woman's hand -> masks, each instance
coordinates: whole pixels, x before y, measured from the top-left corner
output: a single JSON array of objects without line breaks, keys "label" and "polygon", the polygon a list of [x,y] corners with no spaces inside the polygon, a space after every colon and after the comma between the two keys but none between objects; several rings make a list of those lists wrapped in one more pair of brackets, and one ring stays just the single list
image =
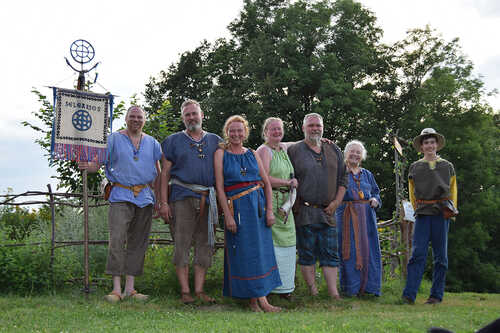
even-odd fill
[{"label": "woman's hand", "polygon": [[373,209],[374,208],[378,207],[379,204],[377,199],[373,197],[369,199],[370,203],[370,205]]},{"label": "woman's hand", "polygon": [[288,186],[291,188],[297,188],[298,186],[298,182],[296,178],[293,178],[289,180],[289,182]]},{"label": "woman's hand", "polygon": [[273,211],[268,209],[266,212],[266,223],[267,227],[270,227],[275,224],[275,217]]},{"label": "woman's hand", "polygon": [[324,207],[324,211],[327,215],[332,216],[335,212],[335,211],[341,203],[336,200],[333,200],[325,209]]},{"label": "woman's hand", "polygon": [[234,234],[237,232],[237,226],[236,224],[233,216],[226,216],[225,214],[225,229],[229,231]]}]

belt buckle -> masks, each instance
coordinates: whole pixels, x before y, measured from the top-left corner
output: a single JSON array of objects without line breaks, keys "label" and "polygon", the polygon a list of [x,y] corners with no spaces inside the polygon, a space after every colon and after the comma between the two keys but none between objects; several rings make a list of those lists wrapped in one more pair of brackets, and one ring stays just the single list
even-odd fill
[{"label": "belt buckle", "polygon": [[306,202],[304,202],[304,205],[309,207],[310,205],[310,203]]}]

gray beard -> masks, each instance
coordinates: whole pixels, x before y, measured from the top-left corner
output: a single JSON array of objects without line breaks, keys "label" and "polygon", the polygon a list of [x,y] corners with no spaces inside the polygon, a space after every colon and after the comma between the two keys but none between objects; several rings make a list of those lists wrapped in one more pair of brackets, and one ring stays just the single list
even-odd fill
[{"label": "gray beard", "polygon": [[199,123],[194,124],[192,123],[187,126],[188,131],[191,132],[196,132],[200,130],[201,128],[201,124]]},{"label": "gray beard", "polygon": [[312,144],[316,146],[320,146],[322,137],[319,135],[315,135],[311,137],[312,136],[310,136],[305,139],[310,142]]}]

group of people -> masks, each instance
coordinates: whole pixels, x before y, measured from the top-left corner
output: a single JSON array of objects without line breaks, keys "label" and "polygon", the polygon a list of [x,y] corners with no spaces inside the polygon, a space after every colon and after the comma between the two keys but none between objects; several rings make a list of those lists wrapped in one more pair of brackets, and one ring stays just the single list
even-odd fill
[{"label": "group of people", "polygon": [[[113,186],[110,194],[109,223],[110,238],[106,270],[113,278],[113,290],[104,298],[113,303],[128,297],[145,301],[149,296],[136,292],[133,279],[142,273],[145,254],[148,244],[153,211],[169,224],[174,243],[173,261],[180,286],[180,300],[187,304],[200,300],[209,304],[216,301],[204,291],[205,276],[214,255],[215,231],[219,212],[223,213],[225,234],[223,295],[248,300],[251,311],[277,312],[282,309],[269,303],[267,296],[271,293],[290,300],[295,287],[297,253],[301,273],[312,295],[319,294],[316,282],[316,263],[320,265],[331,299],[341,299],[336,283],[340,267],[340,287],[343,295],[381,294],[382,266],[375,210],[381,206],[380,191],[372,173],[360,166],[368,153],[362,142],[355,140],[349,142],[343,152],[331,141],[323,138],[323,118],[317,113],[307,114],[303,120],[304,141],[283,143],[284,128],[282,119],[271,117],[264,122],[262,132],[263,144],[255,151],[244,146],[250,131],[248,121],[240,115],[229,116],[223,127],[223,138],[202,129],[203,113],[196,100],[186,100],[181,107],[181,117],[186,130],[168,136],[161,145],[152,137],[142,132],[145,121],[144,110],[137,106],[130,107],[126,115],[126,129],[110,134],[108,141],[108,160],[105,165],[106,177]],[[435,260],[433,286],[429,300],[433,304],[442,301],[447,263],[446,250],[449,219],[443,217],[439,208],[445,202],[456,203],[456,182],[452,164],[435,154],[444,144],[444,137],[431,129],[415,138],[415,146],[425,157],[410,167],[410,197],[417,214],[412,257],[408,265],[408,281],[402,299],[413,304],[423,274],[428,243],[431,239]],[[190,248],[194,246],[194,295],[189,284]],[[95,172],[100,166],[93,162],[79,162],[80,168]],[[125,289],[121,290],[121,276],[125,276]]]}]

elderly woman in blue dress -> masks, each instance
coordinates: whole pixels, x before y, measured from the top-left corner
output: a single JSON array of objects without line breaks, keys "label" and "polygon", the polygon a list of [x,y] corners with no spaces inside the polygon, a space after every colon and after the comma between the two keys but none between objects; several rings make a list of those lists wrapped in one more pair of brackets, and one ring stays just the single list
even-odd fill
[{"label": "elderly woman in blue dress", "polygon": [[336,220],[338,224],[338,238],[340,251],[340,284],[341,290],[346,296],[362,295],[366,293],[380,296],[382,271],[381,255],[375,209],[381,207],[380,191],[372,173],[368,170],[361,167],[361,162],[366,158],[367,152],[362,142],[354,140],[345,145],[344,156],[349,173],[348,178],[348,188],[345,194],[343,202],[336,211]]}]

